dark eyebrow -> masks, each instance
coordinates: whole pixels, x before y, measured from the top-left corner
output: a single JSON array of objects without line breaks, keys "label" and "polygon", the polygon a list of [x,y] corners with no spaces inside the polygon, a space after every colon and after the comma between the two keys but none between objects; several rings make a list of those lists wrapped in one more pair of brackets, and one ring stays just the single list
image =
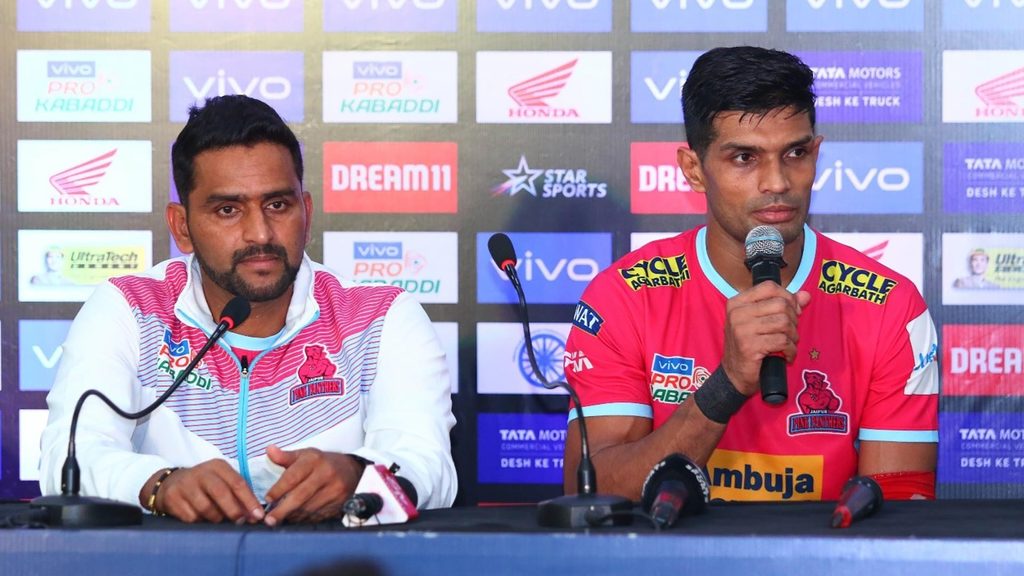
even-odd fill
[{"label": "dark eyebrow", "polygon": [[[719,146],[719,149],[725,151],[741,151],[762,152],[763,148],[756,146],[743,144],[735,142],[725,142]],[[814,135],[807,135],[786,145],[783,149],[788,150],[796,147],[808,145],[814,139]]]},{"label": "dark eyebrow", "polygon": [[[246,198],[243,194],[221,193],[213,193],[206,198],[205,205],[211,205],[223,202],[243,202]],[[296,195],[295,191],[290,189],[286,189],[268,192],[263,194],[259,197],[260,202],[264,202],[285,197],[290,197]]]}]

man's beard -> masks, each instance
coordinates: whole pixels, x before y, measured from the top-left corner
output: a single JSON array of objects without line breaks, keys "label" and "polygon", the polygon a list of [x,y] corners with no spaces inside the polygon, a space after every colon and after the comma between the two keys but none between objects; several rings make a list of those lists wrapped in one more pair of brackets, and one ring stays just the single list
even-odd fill
[{"label": "man's beard", "polygon": [[[289,263],[285,249],[278,245],[268,244],[266,245],[254,245],[242,250],[236,251],[232,256],[232,265],[229,271],[216,271],[206,262],[199,251],[195,249],[195,256],[202,270],[213,282],[226,291],[235,295],[244,297],[251,302],[264,302],[276,299],[284,294],[293,285],[299,270],[299,266],[293,266]],[[272,255],[280,258],[284,266],[284,271],[275,283],[258,289],[242,279],[237,270],[238,265],[242,260],[259,255]]]}]

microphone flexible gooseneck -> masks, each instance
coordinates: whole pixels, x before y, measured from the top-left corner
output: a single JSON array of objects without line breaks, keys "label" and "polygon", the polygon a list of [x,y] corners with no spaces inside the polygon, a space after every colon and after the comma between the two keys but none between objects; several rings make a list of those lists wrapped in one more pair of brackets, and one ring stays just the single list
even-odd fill
[{"label": "microphone flexible gooseneck", "polygon": [[590,456],[586,424],[580,400],[572,386],[563,381],[549,381],[539,368],[532,342],[528,309],[524,291],[515,267],[517,263],[514,247],[509,237],[503,233],[496,233],[488,241],[488,248],[495,265],[506,274],[517,294],[527,353],[534,376],[548,389],[564,388],[570,396],[579,424],[581,444],[581,458],[576,472],[578,494],[563,496],[541,502],[538,509],[538,521],[542,526],[575,528],[605,525],[620,525],[632,523],[632,503],[624,497],[597,494],[597,474]]},{"label": "microphone flexible gooseneck", "polygon": [[247,319],[251,311],[249,301],[237,295],[223,308],[220,321],[206,343],[179,374],[165,392],[146,408],[134,413],[123,410],[101,392],[95,389],[89,389],[80,396],[75,406],[70,426],[67,456],[62,468],[61,495],[37,497],[29,505],[48,511],[48,525],[73,526],[78,527],[141,524],[141,511],[137,506],[106,499],[80,496],[80,470],[76,456],[76,437],[79,415],[86,399],[93,396],[103,401],[110,409],[123,418],[135,420],[145,417],[161,406],[189,375],[211,347],[229,330],[239,325]]},{"label": "microphone flexible gooseneck", "polygon": [[[783,256],[784,242],[778,230],[772,226],[762,225],[754,228],[749,232],[745,240],[746,266],[751,270],[754,285],[769,281],[781,285],[781,268],[786,266]],[[780,404],[786,401],[788,394],[785,358],[778,355],[770,355],[763,358],[760,373],[761,396],[764,402],[771,404]]]}]

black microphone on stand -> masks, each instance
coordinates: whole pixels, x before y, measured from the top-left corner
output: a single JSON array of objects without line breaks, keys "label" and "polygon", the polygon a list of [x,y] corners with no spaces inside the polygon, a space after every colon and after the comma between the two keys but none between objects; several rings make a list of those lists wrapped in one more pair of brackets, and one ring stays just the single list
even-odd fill
[{"label": "black microphone on stand", "polygon": [[244,298],[237,296],[227,303],[221,314],[220,322],[206,343],[187,366],[177,376],[170,387],[149,406],[140,411],[133,413],[123,411],[102,393],[94,389],[88,390],[81,395],[74,409],[69,434],[68,453],[62,469],[61,494],[34,498],[29,507],[40,509],[45,513],[45,523],[51,526],[84,527],[114,526],[140,524],[142,516],[139,506],[102,498],[80,496],[80,470],[75,453],[75,439],[79,415],[85,400],[90,396],[96,396],[105,403],[116,413],[126,419],[136,420],[147,416],[162,404],[177,389],[207,352],[226,332],[244,322],[251,312],[249,302]]},{"label": "black microphone on stand", "polygon": [[[762,225],[754,228],[749,232],[745,240],[746,266],[751,270],[754,285],[767,281],[771,281],[781,285],[781,268],[786,266],[783,256],[784,243],[781,234],[772,226]],[[785,358],[772,354],[763,358],[760,373],[761,396],[764,402],[771,404],[780,404],[786,401],[788,394]]]},{"label": "black microphone on stand", "polygon": [[671,454],[654,466],[643,484],[641,502],[644,509],[648,511],[657,529],[671,528],[679,517],[703,512],[710,498],[710,485],[705,473],[698,465],[679,453]]},{"label": "black microphone on stand", "polygon": [[873,515],[883,504],[883,493],[876,481],[867,476],[854,476],[849,479],[845,486],[832,515],[831,524],[832,528],[847,528],[855,521]]},{"label": "black microphone on stand", "polygon": [[580,429],[581,445],[581,456],[577,472],[578,494],[558,497],[538,503],[538,524],[548,527],[575,528],[609,525],[623,525],[632,523],[632,502],[623,497],[597,494],[597,477],[590,455],[584,416],[579,399],[574,389],[566,381],[549,382],[538,367],[533,347],[527,306],[524,292],[515,267],[517,262],[513,244],[506,234],[498,233],[491,236],[488,242],[488,248],[494,262],[507,275],[517,294],[527,353],[534,376],[548,389],[560,387],[568,392],[574,405]]}]

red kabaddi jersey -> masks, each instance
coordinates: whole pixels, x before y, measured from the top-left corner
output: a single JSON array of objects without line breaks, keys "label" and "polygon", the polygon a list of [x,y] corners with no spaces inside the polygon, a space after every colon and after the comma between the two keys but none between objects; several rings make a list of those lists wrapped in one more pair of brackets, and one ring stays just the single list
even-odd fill
[{"label": "red kabaddi jersey", "polygon": [[[844,482],[857,471],[857,439],[902,442],[937,442],[938,373],[936,332],[926,305],[912,282],[867,256],[805,227],[803,255],[788,291],[806,290],[812,296],[798,320],[799,342],[795,361],[787,367],[788,400],[780,405],[768,405],[755,395],[732,417],[707,466],[714,498],[730,500],[837,500]],[[566,349],[566,376],[576,389],[587,416],[609,415],[646,417],[658,428],[687,399],[720,364],[723,348],[726,300],[738,294],[712,267],[706,251],[706,229],[701,227],[668,239],[652,242],[624,256],[592,280],[576,309]]]}]

